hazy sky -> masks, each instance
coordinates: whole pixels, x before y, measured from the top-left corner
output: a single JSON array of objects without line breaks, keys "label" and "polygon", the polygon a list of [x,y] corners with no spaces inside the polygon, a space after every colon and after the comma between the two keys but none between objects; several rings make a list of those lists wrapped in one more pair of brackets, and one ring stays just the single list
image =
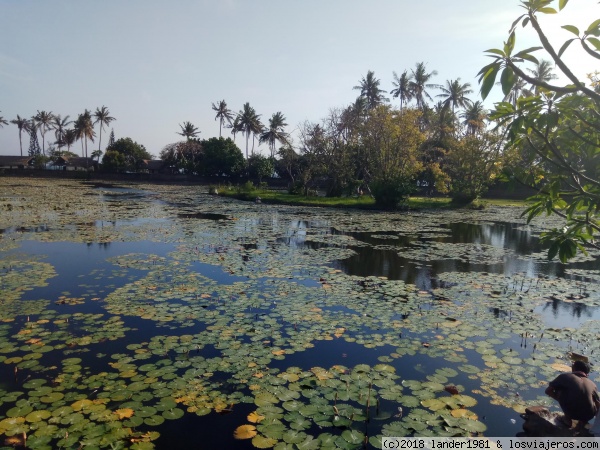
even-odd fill
[{"label": "hazy sky", "polygon": [[[173,2],[154,0],[0,0],[0,115],[9,121],[19,115],[29,117],[41,109],[74,119],[86,108],[93,111],[104,104],[117,120],[111,124],[117,137],[131,137],[155,155],[167,144],[179,140],[179,124],[189,120],[201,130],[200,138],[218,137],[219,127],[210,104],[224,99],[235,113],[248,101],[266,123],[271,115],[279,110],[286,116],[290,133],[304,120],[319,121],[331,108],[348,106],[359,93],[352,88],[372,69],[384,90],[392,90],[392,73],[414,68],[420,60],[439,73],[432,81],[441,84],[459,77],[473,86],[472,99],[478,99],[477,72],[488,60],[483,51],[503,44],[510,24],[522,11],[517,0],[180,0]],[[600,15],[598,0],[571,0],[564,12],[553,18],[544,18],[544,22],[558,30],[551,37],[558,47],[570,35],[556,24],[573,24],[584,28]],[[19,154],[18,128],[11,124],[0,129],[0,154]],[[569,61],[581,77],[595,68],[589,58],[575,52]],[[517,49],[535,45],[530,33],[518,30]],[[244,150],[243,137],[237,136],[237,145]],[[110,130],[103,132],[103,151]],[[24,135],[24,153],[30,142]],[[499,100],[499,87],[491,98]],[[74,151],[82,149],[77,142]],[[46,140],[54,138],[50,131]]]}]

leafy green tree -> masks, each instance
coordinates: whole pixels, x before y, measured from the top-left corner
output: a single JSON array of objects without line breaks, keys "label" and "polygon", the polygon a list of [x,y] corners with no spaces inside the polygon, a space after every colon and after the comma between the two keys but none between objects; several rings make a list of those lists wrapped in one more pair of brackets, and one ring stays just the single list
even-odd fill
[{"label": "leafy green tree", "polygon": [[225,139],[221,137],[217,138],[212,138],[202,141],[202,145],[203,153],[201,163],[199,169],[199,173],[205,176],[228,176],[230,177],[239,175],[244,169],[245,163],[243,153],[235,144],[231,138]]},{"label": "leafy green tree", "polygon": [[369,164],[373,178],[371,188],[377,204],[382,207],[394,208],[400,205],[416,188],[416,179],[423,167],[419,157],[419,148],[425,138],[424,134],[420,132],[418,124],[420,113],[414,110],[406,110],[401,113],[386,106],[379,106],[372,111],[362,128],[361,134],[365,148],[369,149]]},{"label": "leafy green tree", "polygon": [[398,77],[397,73],[393,71],[394,82],[393,80],[394,89],[391,90],[390,93],[392,97],[400,99],[400,110],[402,111],[404,104],[409,102],[413,98],[413,94],[410,83],[411,81],[411,76],[406,70]]},{"label": "leafy green tree", "polygon": [[152,159],[152,157],[147,151],[144,146],[137,143],[130,138],[122,138],[118,140],[111,146],[107,148],[102,161],[103,167],[110,170],[117,170],[138,171],[144,160]]},{"label": "leafy green tree", "polygon": [[[553,0],[522,0],[521,4],[525,11],[514,23],[502,48],[487,50],[493,61],[479,71],[483,99],[489,94],[499,73],[503,93],[507,96],[519,78],[534,86],[534,95],[530,97],[521,96],[515,103],[503,102],[496,105],[491,117],[507,128],[510,144],[520,150],[526,159],[512,175],[538,190],[532,204],[526,211],[529,220],[542,214],[558,215],[565,219],[566,225],[543,234],[542,239],[550,244],[548,254],[549,260],[557,256],[564,262],[575,256],[578,250],[585,251],[585,245],[599,246],[593,239],[600,233],[598,213],[600,206],[600,94],[594,87],[594,81],[589,85],[578,77],[564,61],[563,56],[574,42],[578,42],[585,53],[596,61],[600,58],[600,19],[593,21],[584,31],[571,24],[561,27],[575,36],[564,42],[558,50],[549,42],[548,33],[540,24],[539,15],[555,14],[567,6],[569,0],[558,0],[558,10],[552,7]],[[566,79],[566,84],[559,84],[546,77],[534,76],[525,69],[527,63],[532,63],[539,68],[539,60],[532,54],[540,50],[544,51]],[[541,45],[515,52],[516,30],[518,24],[532,27]]]},{"label": "leafy green tree", "polygon": [[234,116],[231,110],[227,106],[225,99],[220,101],[212,104],[212,108],[216,113],[215,120],[219,120],[220,127],[219,130],[219,137],[223,136],[222,135],[222,128],[226,120],[230,126],[234,117]]},{"label": "leafy green tree", "polygon": [[366,100],[366,106],[368,110],[375,108],[375,107],[388,101],[388,100],[383,94],[387,93],[380,88],[380,80],[376,78],[373,71],[368,71],[366,77],[363,77],[358,85],[352,89],[360,90],[360,97]]},{"label": "leafy green tree", "polygon": [[452,142],[450,146],[450,150],[446,158],[446,169],[451,178],[450,192],[453,202],[466,204],[480,198],[487,190],[501,172],[501,159],[504,142],[500,134],[492,132],[483,132],[485,133],[469,134]]},{"label": "leafy green tree", "polygon": [[271,158],[275,158],[275,146],[277,142],[284,144],[286,143],[289,136],[283,129],[287,125],[285,117],[281,112],[276,112],[269,120],[269,127],[264,129],[259,138],[259,143],[267,142],[271,153]]},{"label": "leafy green tree", "polygon": [[101,140],[102,132],[103,128],[111,123],[111,122],[116,120],[115,118],[110,116],[110,113],[107,107],[103,106],[101,108],[97,108],[94,114],[94,126],[97,122],[100,124],[99,137],[99,146],[98,151],[102,150],[101,149]]},{"label": "leafy green tree", "polygon": [[251,178],[257,179],[260,184],[263,178],[270,177],[274,174],[274,158],[266,157],[260,154],[254,154],[249,158],[248,163],[248,173]]},{"label": "leafy green tree", "polygon": [[194,126],[191,122],[187,121],[182,124],[179,125],[181,129],[181,132],[176,133],[184,137],[189,140],[193,138],[196,138],[200,132],[197,127]]},{"label": "leafy green tree", "polygon": [[19,135],[20,149],[21,156],[23,156],[22,141],[22,132],[24,131],[28,133],[30,130],[31,123],[28,119],[22,118],[21,118],[18,114],[16,119],[11,120],[11,123],[17,126],[19,131]]}]

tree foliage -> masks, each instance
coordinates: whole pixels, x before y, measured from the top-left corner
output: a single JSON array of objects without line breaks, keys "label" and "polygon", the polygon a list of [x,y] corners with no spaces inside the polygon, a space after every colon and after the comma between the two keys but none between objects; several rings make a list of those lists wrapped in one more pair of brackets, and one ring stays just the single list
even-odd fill
[{"label": "tree foliage", "polygon": [[[585,251],[585,245],[597,245],[594,240],[600,231],[598,212],[600,208],[600,92],[584,80],[574,74],[564,61],[563,55],[576,41],[588,56],[596,60],[600,59],[600,18],[582,30],[572,24],[561,27],[575,36],[565,41],[558,50],[549,42],[548,35],[539,22],[539,17],[546,14],[556,14],[568,5],[568,0],[522,0],[521,4],[525,11],[512,25],[509,36],[503,47],[487,50],[493,61],[480,70],[481,93],[484,99],[493,87],[498,74],[504,95],[508,96],[521,79],[533,86],[533,92],[528,96],[522,95],[513,102],[499,102],[491,116],[507,129],[510,144],[520,149],[523,161],[516,166],[513,176],[538,190],[532,204],[525,212],[529,220],[544,213],[565,217],[566,225],[544,234],[543,239],[551,245],[547,256],[551,259],[558,255],[563,262],[575,256],[578,250]],[[516,37],[518,25],[533,28],[541,45],[516,52]],[[566,84],[556,83],[533,53],[544,51],[567,80]],[[535,71],[525,70],[528,63],[534,65]],[[558,2],[558,9],[552,7]]]},{"label": "tree foliage", "polygon": [[141,145],[127,137],[119,139],[112,145],[107,148],[102,160],[102,164],[105,169],[124,171],[138,171],[144,160],[148,160],[152,158],[143,145]]}]

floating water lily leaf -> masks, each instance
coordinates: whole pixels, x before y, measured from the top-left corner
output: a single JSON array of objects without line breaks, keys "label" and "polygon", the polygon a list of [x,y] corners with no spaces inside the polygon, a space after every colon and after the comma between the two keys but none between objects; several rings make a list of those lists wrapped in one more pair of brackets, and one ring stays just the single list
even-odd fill
[{"label": "floating water lily leaf", "polygon": [[115,409],[114,413],[118,418],[120,420],[132,417],[134,413],[134,410],[130,408],[121,408],[116,410]]},{"label": "floating water lily leaf", "polygon": [[252,438],[252,443],[254,447],[261,449],[271,448],[275,446],[276,445],[278,441],[275,439],[268,437],[266,437],[261,435],[257,435]]},{"label": "floating water lily leaf", "polygon": [[250,439],[256,436],[257,435],[257,431],[255,426],[253,425],[242,425],[238,427],[237,427],[234,432],[234,438],[240,440],[246,439]]}]

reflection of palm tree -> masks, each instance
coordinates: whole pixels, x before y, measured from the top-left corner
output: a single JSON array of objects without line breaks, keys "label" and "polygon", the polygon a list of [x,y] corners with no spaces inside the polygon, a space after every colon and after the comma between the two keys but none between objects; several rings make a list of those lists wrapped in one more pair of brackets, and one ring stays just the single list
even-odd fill
[{"label": "reflection of palm tree", "polygon": [[288,134],[284,132],[283,127],[287,126],[284,115],[280,112],[276,112],[269,120],[269,127],[263,131],[259,138],[259,143],[267,142],[271,152],[271,157],[275,157],[275,146],[277,141],[283,144],[287,142]]},{"label": "reflection of palm tree", "polygon": [[83,114],[79,114],[77,121],[75,121],[74,127],[77,139],[82,140],[82,153],[83,151],[83,142],[85,139],[85,157],[88,158],[87,145],[87,141],[88,139],[94,142],[95,132],[94,130],[90,111],[86,109]]},{"label": "reflection of palm tree", "polygon": [[427,74],[426,64],[422,62],[416,64],[415,70],[412,70],[412,79],[410,82],[410,89],[419,109],[422,109],[426,103],[425,98],[432,100],[432,98],[426,91],[427,88],[439,88],[440,85],[429,83],[430,79],[438,73],[435,70]]},{"label": "reflection of palm tree", "polygon": [[45,134],[52,126],[52,122],[54,117],[52,112],[40,111],[38,109],[37,114],[34,118],[36,124],[36,128],[39,129],[40,133],[42,137],[42,152],[45,156]]},{"label": "reflection of palm tree", "polygon": [[470,88],[470,83],[460,84],[460,77],[455,80],[447,80],[445,88],[444,86],[440,86],[442,93],[436,96],[443,99],[443,105],[447,108],[451,105],[453,114],[454,114],[456,106],[463,108],[465,108],[471,104],[471,100],[466,97],[473,92]]},{"label": "reflection of palm tree", "polygon": [[16,125],[18,127],[19,133],[20,148],[21,156],[23,156],[22,145],[22,133],[23,131],[28,132],[30,131],[30,123],[29,119],[21,118],[18,114],[16,119],[11,120],[11,123]]},{"label": "reflection of palm tree", "polygon": [[182,126],[180,123],[181,132],[176,133],[180,135],[186,137],[187,140],[191,140],[189,139],[194,138],[199,134],[198,128],[194,126],[191,122],[187,121],[185,121]]},{"label": "reflection of palm tree", "polygon": [[400,98],[400,110],[402,111],[404,103],[408,103],[413,97],[410,87],[411,75],[408,74],[408,71],[404,71],[400,77],[398,77],[397,73],[393,72],[394,79],[393,84],[396,87],[389,92],[395,98]]},{"label": "reflection of palm tree", "polygon": [[66,116],[63,120],[60,115],[56,115],[53,120],[53,127],[55,131],[55,136],[58,145],[59,151],[64,144],[64,135],[66,131],[66,127],[72,122],[68,120],[70,116]]},{"label": "reflection of palm tree", "polygon": [[487,112],[484,107],[482,101],[476,101],[468,106],[465,110],[460,116],[464,119],[463,124],[466,126],[468,134],[474,134],[484,129],[485,125],[485,121],[487,117]]},{"label": "reflection of palm tree", "polygon": [[262,124],[260,121],[260,115],[257,114],[254,108],[250,106],[247,101],[243,106],[243,108],[238,114],[236,118],[237,124],[237,130],[246,133],[246,159],[248,159],[248,145],[250,133],[256,135],[262,131]]},{"label": "reflection of palm tree", "polygon": [[379,88],[380,80],[376,78],[373,71],[368,71],[366,77],[363,77],[358,86],[354,86],[354,90],[360,90],[360,96],[366,100],[367,107],[369,110],[389,100],[383,95],[386,91]]},{"label": "reflection of palm tree", "polygon": [[101,151],[101,136],[104,125],[109,125],[112,121],[116,120],[115,118],[110,116],[109,109],[104,106],[100,107],[102,108],[97,108],[94,114],[95,119],[94,124],[98,123],[100,124],[99,139],[99,146],[98,150]]},{"label": "reflection of palm tree", "polygon": [[219,137],[223,136],[222,135],[222,126],[226,120],[231,126],[232,121],[234,117],[232,112],[227,106],[225,100],[222,100],[216,104],[214,103],[212,104],[212,108],[216,113],[215,120],[219,119],[220,127],[219,131],[220,131]]}]

